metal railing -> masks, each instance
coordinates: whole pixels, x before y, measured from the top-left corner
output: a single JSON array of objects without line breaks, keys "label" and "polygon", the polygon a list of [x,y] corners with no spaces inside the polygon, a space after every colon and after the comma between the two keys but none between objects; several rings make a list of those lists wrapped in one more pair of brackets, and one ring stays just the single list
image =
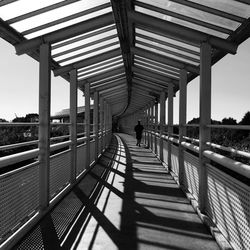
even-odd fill
[{"label": "metal railing", "polygon": [[[205,143],[209,148],[200,153],[199,140],[185,136],[181,142],[177,134],[165,135],[160,136],[160,134],[153,131],[145,131],[153,136],[145,137],[147,141],[157,137],[156,143],[160,143],[160,138],[167,143],[163,143],[164,151],[171,158],[170,162],[164,157],[166,165],[171,164],[171,168],[177,178],[182,178],[177,180],[181,182],[185,191],[189,193],[199,205],[199,189],[200,185],[199,174],[201,168],[200,163],[199,155],[203,155],[210,163],[206,163],[207,173],[207,188],[203,187],[207,190],[205,210],[212,227],[217,226],[226,240],[236,249],[249,249],[250,245],[249,241],[250,235],[250,231],[245,228],[249,228],[250,214],[249,208],[250,206],[250,199],[249,195],[250,189],[249,183],[250,175],[250,165],[244,163],[230,158],[222,152],[233,154],[234,156],[243,157],[249,160],[250,153],[243,151],[209,142]],[[249,129],[250,126],[226,126],[226,128],[235,129]],[[179,162],[179,155],[181,149],[184,154],[182,163]],[[182,177],[179,176],[180,167],[182,167],[184,172]],[[216,128],[225,128],[225,126],[217,126],[210,126]],[[213,151],[219,149],[220,153]],[[145,143],[150,146],[152,143]],[[168,149],[171,150],[169,155]],[[183,166],[178,165],[183,163]],[[222,218],[227,218],[226,220]]]},{"label": "metal railing", "polygon": [[[13,150],[14,153],[6,156],[0,157],[0,183],[1,181],[0,190],[1,201],[0,212],[0,248],[9,248],[14,245],[17,240],[24,235],[24,233],[36,223],[39,218],[45,214],[40,210],[39,201],[40,190],[39,181],[39,170],[40,166],[39,157],[39,148],[36,148],[16,153],[15,149],[28,146],[38,146],[39,140],[31,140],[33,141],[24,142],[1,146],[0,151]],[[69,135],[63,135],[50,138],[50,182],[49,193],[50,205],[49,210],[56,202],[73,184],[71,178],[72,165],[71,158],[73,144]],[[76,172],[76,180],[83,176],[88,166],[84,165],[85,158],[84,154],[87,143],[89,142],[91,149],[90,162],[92,165],[95,161],[94,147],[96,136],[93,128],[88,139],[84,133],[77,133],[77,148],[78,160],[77,164],[81,167],[76,167],[79,171]],[[98,131],[99,145],[103,140],[103,144],[99,148],[99,156],[108,145],[111,138],[111,129],[101,130]],[[0,126],[37,126],[39,123],[0,123]],[[52,126],[60,125],[69,126],[71,123],[53,123]],[[81,126],[82,124],[77,124]],[[14,168],[10,166],[15,166]]]}]

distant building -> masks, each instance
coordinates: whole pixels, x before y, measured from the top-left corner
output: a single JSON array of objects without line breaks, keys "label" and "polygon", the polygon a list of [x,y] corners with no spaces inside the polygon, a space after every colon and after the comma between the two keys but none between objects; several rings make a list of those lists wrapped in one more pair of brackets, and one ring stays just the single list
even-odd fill
[{"label": "distant building", "polygon": [[[51,118],[52,122],[55,122],[66,123],[70,122],[70,109],[64,109],[60,111],[55,113]],[[84,123],[85,121],[85,106],[82,106],[77,108],[77,123]],[[90,124],[93,124],[93,111],[94,105],[90,105]]]}]

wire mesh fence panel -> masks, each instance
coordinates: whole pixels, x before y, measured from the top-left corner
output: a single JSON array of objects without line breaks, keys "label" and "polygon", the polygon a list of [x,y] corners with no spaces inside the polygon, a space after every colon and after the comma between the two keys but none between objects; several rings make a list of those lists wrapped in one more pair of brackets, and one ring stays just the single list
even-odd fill
[{"label": "wire mesh fence panel", "polygon": [[70,162],[71,157],[70,156],[71,150],[67,150],[67,151],[62,152],[51,157],[50,160],[50,198],[52,198],[58,193],[68,184],[70,180],[71,168],[71,160]]},{"label": "wire mesh fence panel", "polygon": [[198,172],[199,166],[199,158],[190,153],[186,151],[184,151],[184,176],[183,180],[185,188],[193,195],[196,200],[198,200],[199,186],[199,176]]},{"label": "wire mesh fence panel", "polygon": [[4,174],[0,176],[0,198],[1,202],[0,209],[0,243],[8,237],[24,224],[38,209],[39,203],[39,165],[40,164],[36,163],[18,170]]},{"label": "wire mesh fence panel", "polygon": [[86,144],[83,144],[77,147],[77,175],[78,175],[83,172],[86,168],[85,160],[86,158]]},{"label": "wire mesh fence panel", "polygon": [[207,168],[208,178],[208,196],[206,210],[207,213],[224,235],[225,237],[235,249],[240,250],[245,250],[250,249],[250,189],[249,185],[247,185],[232,177],[209,164]]}]

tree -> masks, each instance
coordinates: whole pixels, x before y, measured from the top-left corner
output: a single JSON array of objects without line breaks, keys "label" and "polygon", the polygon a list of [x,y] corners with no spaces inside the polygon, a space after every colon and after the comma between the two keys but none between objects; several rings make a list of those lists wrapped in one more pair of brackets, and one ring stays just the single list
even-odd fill
[{"label": "tree", "polygon": [[234,119],[230,117],[228,118],[223,118],[222,120],[222,124],[225,125],[237,125],[237,123],[236,119]]},{"label": "tree", "polygon": [[250,111],[246,112],[248,113],[245,113],[244,117],[242,119],[239,124],[244,125],[250,125]]}]

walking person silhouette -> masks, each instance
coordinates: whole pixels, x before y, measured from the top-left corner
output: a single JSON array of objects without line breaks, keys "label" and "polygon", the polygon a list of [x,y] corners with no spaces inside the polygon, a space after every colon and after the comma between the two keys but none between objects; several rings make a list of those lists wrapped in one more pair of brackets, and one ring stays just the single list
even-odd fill
[{"label": "walking person silhouette", "polygon": [[136,133],[137,144],[136,145],[140,147],[141,139],[142,137],[142,133],[144,128],[140,123],[140,121],[138,121],[138,123],[134,128],[134,130]]}]

